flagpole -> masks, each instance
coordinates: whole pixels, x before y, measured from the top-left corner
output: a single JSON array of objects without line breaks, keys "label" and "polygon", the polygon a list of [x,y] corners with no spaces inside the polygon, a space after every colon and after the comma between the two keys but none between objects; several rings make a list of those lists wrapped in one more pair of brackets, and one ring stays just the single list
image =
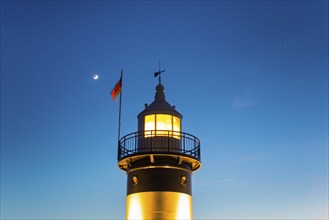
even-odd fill
[{"label": "flagpole", "polygon": [[121,89],[119,103],[119,112],[118,127],[118,144],[120,140],[121,121],[121,110],[122,94],[122,89],[123,85],[122,87],[123,83],[122,85],[123,74],[123,70],[121,70]]}]

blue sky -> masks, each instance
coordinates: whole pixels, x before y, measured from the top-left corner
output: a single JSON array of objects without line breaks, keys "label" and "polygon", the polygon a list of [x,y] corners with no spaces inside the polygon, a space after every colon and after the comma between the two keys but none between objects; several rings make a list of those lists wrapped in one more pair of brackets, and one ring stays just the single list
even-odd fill
[{"label": "blue sky", "polygon": [[[126,174],[117,168],[117,136],[118,104],[111,99],[109,92],[119,78],[121,67],[124,71],[122,114],[122,135],[137,130],[137,114],[143,110],[144,104],[152,102],[157,81],[153,77],[159,62],[166,71],[162,76],[167,99],[183,116],[183,131],[197,136],[201,141],[203,167],[193,175],[193,209],[195,219],[328,219],[328,1],[91,1],[1,1],[1,219],[124,219],[125,212]],[[99,73],[99,81],[91,79],[94,73]]]}]

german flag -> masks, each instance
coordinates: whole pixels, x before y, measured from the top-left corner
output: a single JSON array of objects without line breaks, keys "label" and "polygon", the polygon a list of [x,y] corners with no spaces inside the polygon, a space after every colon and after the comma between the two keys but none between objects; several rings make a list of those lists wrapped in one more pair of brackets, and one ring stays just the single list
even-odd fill
[{"label": "german flag", "polygon": [[116,101],[117,101],[116,97],[121,93],[122,89],[122,75],[121,77],[114,87],[111,93],[112,98]]}]

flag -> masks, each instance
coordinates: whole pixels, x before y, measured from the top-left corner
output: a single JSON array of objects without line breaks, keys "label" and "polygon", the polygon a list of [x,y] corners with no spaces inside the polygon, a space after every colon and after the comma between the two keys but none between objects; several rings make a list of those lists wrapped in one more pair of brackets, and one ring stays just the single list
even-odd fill
[{"label": "flag", "polygon": [[116,101],[117,101],[116,98],[121,92],[122,90],[122,77],[121,77],[114,87],[111,93],[112,98]]}]

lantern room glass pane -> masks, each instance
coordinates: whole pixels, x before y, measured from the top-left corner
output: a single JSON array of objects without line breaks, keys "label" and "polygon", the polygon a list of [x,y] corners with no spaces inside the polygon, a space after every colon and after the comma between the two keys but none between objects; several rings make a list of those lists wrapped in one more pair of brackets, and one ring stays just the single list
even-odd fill
[{"label": "lantern room glass pane", "polygon": [[145,129],[145,137],[150,137],[152,133],[155,129],[155,116],[154,114],[152,115],[146,115],[145,118],[144,131]]},{"label": "lantern room glass pane", "polygon": [[177,139],[180,139],[180,118],[178,117],[166,114],[154,114],[150,115],[146,115],[145,117],[144,123],[144,137],[163,136],[168,136],[173,137]]},{"label": "lantern room glass pane", "polygon": [[173,116],[173,131],[178,131],[179,133],[180,129],[180,118]]},{"label": "lantern room glass pane", "polygon": [[179,118],[175,116],[173,116],[173,137],[177,139],[180,139],[180,118]]},{"label": "lantern room glass pane", "polygon": [[156,130],[157,130],[156,134],[160,136],[166,136],[170,133],[166,131],[172,131],[172,117],[171,115],[161,114],[156,114]]},{"label": "lantern room glass pane", "polygon": [[156,114],[156,130],[168,130],[168,131],[172,130],[172,117],[171,115],[161,114]]}]

